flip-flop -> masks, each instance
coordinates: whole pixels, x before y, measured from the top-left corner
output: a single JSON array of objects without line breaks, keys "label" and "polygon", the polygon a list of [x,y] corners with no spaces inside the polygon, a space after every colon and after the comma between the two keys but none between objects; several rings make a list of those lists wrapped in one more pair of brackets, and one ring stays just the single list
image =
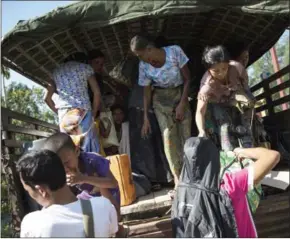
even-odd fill
[{"label": "flip-flop", "polygon": [[157,183],[153,184],[152,185],[151,190],[153,191],[157,191],[161,190],[162,186],[161,188],[161,184]]}]

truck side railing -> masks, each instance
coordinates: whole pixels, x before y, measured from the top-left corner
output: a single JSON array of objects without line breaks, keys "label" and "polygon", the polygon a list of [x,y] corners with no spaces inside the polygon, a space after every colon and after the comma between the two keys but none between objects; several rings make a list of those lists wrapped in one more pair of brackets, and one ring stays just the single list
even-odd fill
[{"label": "truck side railing", "polygon": [[258,113],[259,112],[266,111],[266,115],[269,116],[274,114],[278,111],[277,107],[290,102],[290,96],[289,94],[281,98],[279,97],[275,97],[280,91],[288,89],[289,91],[290,83],[289,76],[288,74],[288,79],[282,83],[273,87],[271,87],[274,82],[285,75],[290,73],[290,65],[286,66],[286,67],[272,75],[271,76],[252,87],[251,86],[251,90],[255,95],[255,92],[260,90],[263,89],[262,93],[256,96],[256,100],[259,101],[264,101],[264,104],[256,108],[256,112]]},{"label": "truck side railing", "polygon": [[57,126],[10,110],[5,108],[1,107],[1,143],[1,174],[7,184],[8,195],[9,199],[9,204],[12,208],[11,215],[7,215],[12,217],[12,228],[13,233],[18,233],[20,229],[20,224],[22,219],[27,212],[27,208],[25,207],[24,192],[18,174],[16,173],[15,162],[23,152],[23,143],[26,141],[30,141],[45,137],[47,137],[58,130]]}]

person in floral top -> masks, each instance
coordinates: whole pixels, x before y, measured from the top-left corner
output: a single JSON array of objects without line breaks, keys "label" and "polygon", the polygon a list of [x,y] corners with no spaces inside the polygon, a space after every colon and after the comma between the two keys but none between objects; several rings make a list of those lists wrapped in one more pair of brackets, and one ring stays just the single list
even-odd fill
[{"label": "person in floral top", "polygon": [[[177,186],[182,164],[182,153],[185,140],[190,137],[191,127],[191,113],[188,100],[188,95],[190,80],[190,72],[187,65],[189,60],[179,45],[173,45],[160,48],[156,47],[154,43],[142,36],[136,36],[132,38],[130,45],[131,51],[140,59],[139,68],[139,85],[144,87],[144,121],[142,131],[143,137],[148,136],[151,131],[151,127],[148,115],[148,111],[151,105],[151,94],[153,97],[153,108],[163,137],[164,149],[171,171],[174,177],[175,186]],[[173,196],[174,190],[169,193]]]},{"label": "person in floral top", "polygon": [[[78,52],[70,56],[58,67],[54,70],[52,76],[53,80],[48,88],[48,91],[46,95],[45,100],[49,107],[54,111],[58,113],[60,131],[76,137],[80,137],[82,150],[86,152],[94,152],[99,153],[99,144],[95,129],[94,128],[94,120],[99,109],[101,100],[101,96],[98,84],[95,78],[93,68],[87,64],[87,56],[83,53]],[[91,104],[88,92],[88,84],[93,92],[93,104]],[[57,93],[58,95],[56,102],[52,100],[53,93]]]}]

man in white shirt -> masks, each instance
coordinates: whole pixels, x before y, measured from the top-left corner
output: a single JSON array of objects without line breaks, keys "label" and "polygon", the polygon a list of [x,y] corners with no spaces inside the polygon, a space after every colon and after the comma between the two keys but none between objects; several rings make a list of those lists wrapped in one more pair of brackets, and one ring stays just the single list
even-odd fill
[{"label": "man in white shirt", "polygon": [[[39,151],[33,151],[24,155],[17,163],[17,170],[24,188],[35,201],[41,205],[43,209],[39,211],[32,212],[25,216],[21,224],[21,237],[85,237],[82,208],[80,202],[71,191],[66,182],[66,177],[64,168],[60,159],[56,154],[48,150],[43,150]],[[94,231],[95,237],[113,237],[118,230],[118,223],[116,210],[109,200],[103,197],[95,197],[90,199],[92,210],[94,226]]]}]

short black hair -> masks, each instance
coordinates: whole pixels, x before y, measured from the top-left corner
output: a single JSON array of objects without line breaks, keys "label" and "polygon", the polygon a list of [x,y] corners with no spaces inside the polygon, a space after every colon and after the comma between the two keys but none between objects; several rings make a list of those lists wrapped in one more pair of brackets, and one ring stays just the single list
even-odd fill
[{"label": "short black hair", "polygon": [[76,149],[76,147],[72,139],[69,135],[64,133],[58,132],[47,138],[44,143],[44,148],[49,150],[57,154],[63,149],[74,150]]},{"label": "short black hair", "polygon": [[154,42],[151,40],[149,36],[141,35],[142,34],[134,36],[131,40],[130,45],[131,52],[132,51],[137,51],[146,49],[149,46],[155,46]]},{"label": "short black hair", "polygon": [[74,61],[86,64],[88,64],[88,57],[85,53],[81,52],[75,52],[71,54],[63,60],[63,63],[68,63],[66,62]]},{"label": "short black hair", "polygon": [[36,185],[43,185],[47,186],[51,191],[55,191],[62,188],[66,183],[66,176],[64,167],[60,159],[57,154],[51,151],[47,150],[42,150],[38,151],[34,150],[25,154],[21,157],[17,163],[16,167],[17,171],[20,175],[23,181],[33,189],[34,189]]},{"label": "short black hair", "polygon": [[94,49],[88,52],[88,58],[89,60],[93,60],[97,58],[105,58],[105,56],[101,50],[99,49]]},{"label": "short black hair", "polygon": [[230,61],[230,57],[228,52],[226,48],[224,46],[220,45],[211,47],[208,46],[206,47],[203,53],[203,58],[202,56],[203,63],[207,69],[211,68],[213,65],[224,62],[228,62]]}]

